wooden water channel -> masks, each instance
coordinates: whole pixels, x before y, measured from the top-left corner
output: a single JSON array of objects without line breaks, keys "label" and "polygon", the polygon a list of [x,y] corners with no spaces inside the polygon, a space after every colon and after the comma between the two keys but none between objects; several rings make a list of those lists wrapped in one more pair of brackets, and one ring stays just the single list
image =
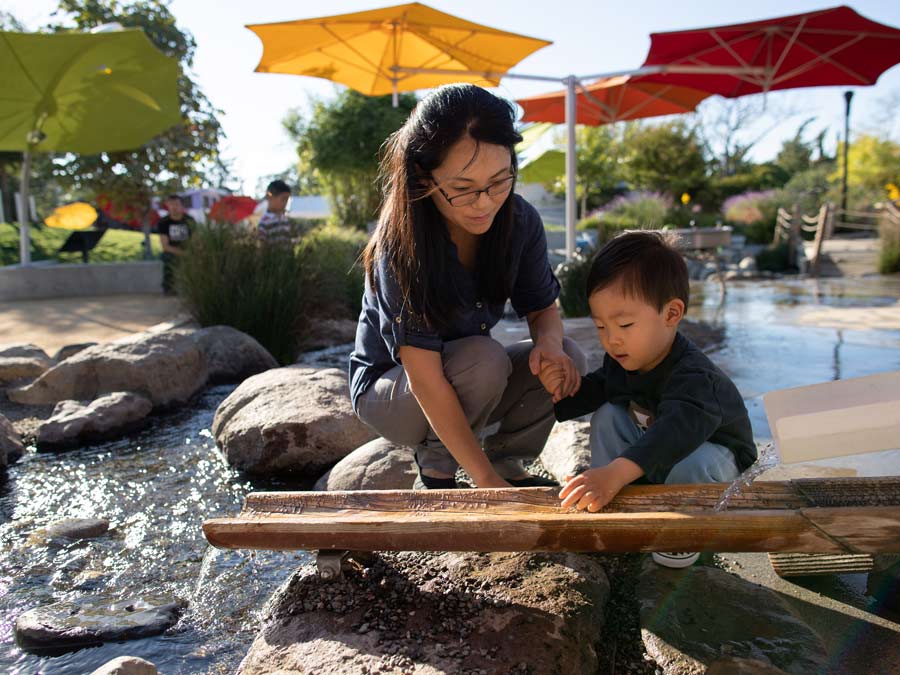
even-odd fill
[{"label": "wooden water channel", "polygon": [[754,483],[730,500],[725,510],[716,509],[727,484],[627,486],[603,511],[595,514],[560,508],[557,488],[528,488],[464,490],[251,493],[246,499],[243,511],[237,516],[207,520],[202,527],[210,544],[222,548],[282,550],[419,551],[562,551],[593,552],[684,551],[751,551],[842,554],[900,553],[900,476],[883,478],[833,478]]}]

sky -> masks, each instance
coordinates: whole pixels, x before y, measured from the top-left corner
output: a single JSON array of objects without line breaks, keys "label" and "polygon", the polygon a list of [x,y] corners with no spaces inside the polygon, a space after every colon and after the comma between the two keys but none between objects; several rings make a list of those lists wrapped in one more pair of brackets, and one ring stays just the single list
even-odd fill
[{"label": "sky", "polygon": [[[372,9],[393,4],[390,0],[332,0],[328,4],[303,0],[172,0],[170,7],[179,27],[194,34],[197,44],[192,76],[213,104],[222,111],[219,117],[227,137],[222,146],[224,158],[231,160],[236,186],[245,194],[257,195],[261,177],[284,171],[295,162],[295,149],[280,124],[286,112],[294,106],[308,112],[312,98],[328,99],[335,95],[340,86],[318,78],[253,72],[263,50],[260,42],[245,24],[292,20]],[[649,33],[743,22],[820,9],[836,4],[803,0],[760,0],[742,4],[703,0],[675,3],[670,0],[636,0],[612,2],[601,0],[556,0],[552,2],[529,2],[506,0],[428,0],[425,4],[460,17],[500,29],[554,41],[520,62],[511,72],[546,76],[587,75],[631,69],[642,65],[650,45]],[[811,138],[827,127],[827,147],[833,151],[839,133],[843,134],[844,86],[770,93],[757,125],[747,130],[748,138],[767,132],[749,155],[757,162],[774,158],[784,139],[792,137],[802,121],[815,116],[804,138]],[[900,141],[900,115],[888,108],[889,102],[900,106],[900,64],[885,72],[874,87],[854,87],[850,134],[874,130]],[[57,4],[54,0],[0,0],[0,8],[18,18],[31,31],[46,24]],[[866,18],[900,28],[900,3],[895,0],[854,0],[850,6]],[[505,78],[494,92],[512,99],[562,88],[551,83]]]}]

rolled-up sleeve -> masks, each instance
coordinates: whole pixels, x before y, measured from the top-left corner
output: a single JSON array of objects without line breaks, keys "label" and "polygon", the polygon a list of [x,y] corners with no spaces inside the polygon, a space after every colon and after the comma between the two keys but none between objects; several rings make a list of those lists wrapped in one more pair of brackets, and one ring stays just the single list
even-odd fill
[{"label": "rolled-up sleeve", "polygon": [[383,257],[379,257],[376,267],[374,297],[378,313],[380,333],[388,348],[394,361],[400,364],[399,347],[407,346],[439,352],[443,350],[443,341],[437,332],[429,329],[414,318],[405,304],[397,282],[387,262]]},{"label": "rolled-up sleeve", "polygon": [[520,204],[520,216],[515,226],[521,229],[524,244],[510,301],[519,318],[529,313],[544,309],[555,302],[560,292],[560,285],[549,264],[547,242],[543,224],[539,215],[533,206],[521,199]]}]

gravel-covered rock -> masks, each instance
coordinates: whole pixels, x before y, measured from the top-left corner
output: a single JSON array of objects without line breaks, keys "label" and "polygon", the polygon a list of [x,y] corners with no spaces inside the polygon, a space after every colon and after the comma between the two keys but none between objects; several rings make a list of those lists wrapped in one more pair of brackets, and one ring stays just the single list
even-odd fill
[{"label": "gravel-covered rock", "polygon": [[37,446],[39,450],[58,450],[84,442],[88,442],[120,435],[142,427],[154,407],[150,400],[133,392],[115,392],[100,397],[89,403],[74,401],[62,401],[57,404],[51,417],[40,425],[37,432]]},{"label": "gravel-covered rock", "polygon": [[597,664],[596,643],[602,639],[603,608],[610,588],[601,566],[591,557],[574,554],[479,553],[374,553],[367,562],[350,565],[342,578],[332,583],[321,582],[311,567],[302,568],[276,593],[266,610],[264,626],[238,670],[240,675],[329,673],[334,674],[381,673],[428,675],[448,674],[557,673],[596,673]]},{"label": "gravel-covered rock", "polygon": [[410,489],[417,474],[412,448],[395,444],[382,438],[376,438],[350,453],[319,479],[314,488],[319,491]]},{"label": "gravel-covered rock", "polygon": [[268,370],[246,380],[221,403],[215,414],[212,431],[229,464],[250,474],[271,475],[287,472],[317,478],[325,470],[374,437],[374,432],[357,418],[350,405],[346,372],[335,368],[321,369],[297,366]]}]

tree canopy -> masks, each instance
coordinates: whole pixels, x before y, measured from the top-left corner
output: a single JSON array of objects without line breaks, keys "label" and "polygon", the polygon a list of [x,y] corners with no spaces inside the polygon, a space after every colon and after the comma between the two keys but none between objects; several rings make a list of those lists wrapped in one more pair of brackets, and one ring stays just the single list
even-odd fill
[{"label": "tree canopy", "polygon": [[297,145],[299,177],[312,173],[325,190],[336,218],[342,224],[361,227],[375,218],[381,197],[377,182],[379,151],[386,139],[403,124],[416,104],[414,94],[400,94],[398,107],[394,109],[390,96],[370,97],[346,88],[332,101],[315,101],[310,117],[306,118],[295,108],[283,119],[283,125]]}]

